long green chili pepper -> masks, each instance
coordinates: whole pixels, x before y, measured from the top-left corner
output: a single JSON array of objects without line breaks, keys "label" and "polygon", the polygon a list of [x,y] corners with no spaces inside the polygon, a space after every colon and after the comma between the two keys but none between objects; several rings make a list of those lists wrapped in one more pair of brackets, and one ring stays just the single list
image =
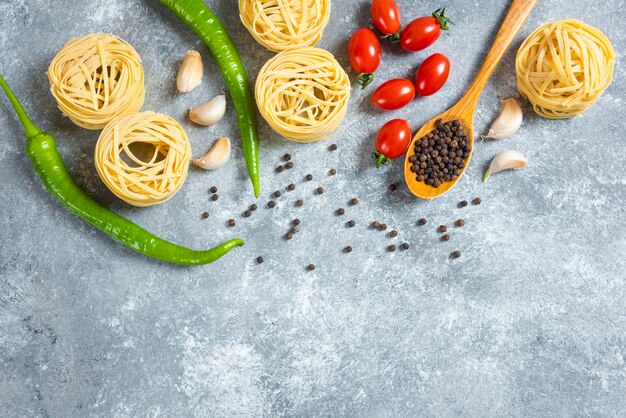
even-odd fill
[{"label": "long green chili pepper", "polygon": [[242,138],[243,150],[249,175],[253,185],[255,196],[259,197],[260,189],[259,160],[259,138],[255,104],[245,68],[236,47],[221,22],[202,0],[161,0],[159,1],[173,12],[202,39],[215,58],[221,70],[236,109]]},{"label": "long green chili pepper", "polygon": [[0,86],[10,101],[24,129],[27,140],[26,150],[33,166],[46,187],[64,206],[89,223],[134,250],[153,258],[177,264],[188,265],[201,265],[210,263],[218,259],[234,248],[244,244],[242,240],[236,239],[224,243],[214,249],[203,251],[196,251],[182,247],[164,240],[150,233],[134,223],[111,211],[89,197],[72,178],[56,148],[56,141],[52,136],[42,131],[34,125],[9,87],[0,74]]}]

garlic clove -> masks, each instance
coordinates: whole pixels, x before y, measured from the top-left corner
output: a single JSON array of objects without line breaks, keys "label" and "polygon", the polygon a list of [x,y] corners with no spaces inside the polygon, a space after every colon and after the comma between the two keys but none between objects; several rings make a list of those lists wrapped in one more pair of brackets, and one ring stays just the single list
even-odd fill
[{"label": "garlic clove", "polygon": [[231,140],[227,137],[221,136],[214,144],[205,156],[192,162],[197,166],[205,170],[215,170],[221,168],[229,161],[231,154]]},{"label": "garlic clove", "polygon": [[519,130],[523,121],[523,111],[518,101],[514,97],[501,101],[502,107],[501,112],[497,119],[495,120],[488,133],[481,138],[485,139],[503,139],[511,136]]},{"label": "garlic clove", "polygon": [[180,93],[188,93],[197,87],[202,83],[203,73],[203,63],[200,55],[197,51],[191,50],[187,52],[187,53],[179,69],[177,80],[177,88]]},{"label": "garlic clove", "polygon": [[500,172],[505,170],[525,168],[528,164],[528,161],[525,156],[520,153],[516,151],[505,151],[496,155],[492,161],[489,167],[484,176],[483,180],[487,181],[492,174]]},{"label": "garlic clove", "polygon": [[190,120],[200,125],[207,126],[211,126],[216,124],[224,117],[226,110],[226,99],[224,94],[220,94],[211,100],[200,106],[192,109],[189,112],[189,116]]}]

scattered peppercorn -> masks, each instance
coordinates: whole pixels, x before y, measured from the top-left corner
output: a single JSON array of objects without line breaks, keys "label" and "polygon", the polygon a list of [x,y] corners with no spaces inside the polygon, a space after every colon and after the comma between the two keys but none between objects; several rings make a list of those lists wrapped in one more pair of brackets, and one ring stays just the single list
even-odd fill
[{"label": "scattered peppercorn", "polygon": [[448,234],[446,234],[441,237],[442,241],[449,241],[450,237]]},{"label": "scattered peppercorn", "polygon": [[404,243],[403,242],[402,247],[404,250],[408,250],[409,248],[410,247],[408,243]]},{"label": "scattered peppercorn", "polygon": [[251,211],[256,211],[258,208],[256,204],[252,204],[249,209]]},{"label": "scattered peppercorn", "polygon": [[344,253],[350,253],[352,252],[352,248],[351,246],[347,246],[343,249]]},{"label": "scattered peppercorn", "polygon": [[380,222],[376,221],[372,222],[372,227],[376,229],[379,229],[381,226]]},{"label": "scattered peppercorn", "polygon": [[341,208],[340,207],[337,211],[337,215],[342,216],[345,214],[345,209]]},{"label": "scattered peppercorn", "polygon": [[300,199],[296,201],[295,204],[296,207],[302,207],[304,203],[305,202],[301,199]]},{"label": "scattered peppercorn", "polygon": [[291,240],[293,238],[293,234],[292,232],[288,232],[285,236],[286,241],[287,240]]},{"label": "scattered peppercorn", "polygon": [[300,219],[296,219],[298,218],[294,219],[292,222],[292,225],[296,226],[301,224],[301,223]]},{"label": "scattered peppercorn", "polygon": [[320,195],[324,193],[325,191],[326,190],[322,187],[318,187],[316,190],[317,194],[321,194]]},{"label": "scattered peppercorn", "polygon": [[427,224],[427,220],[424,218],[420,218],[422,219],[419,219],[417,223],[419,227],[420,226],[423,226]]},{"label": "scattered peppercorn", "polygon": [[286,162],[290,161],[292,157],[291,156],[290,154],[286,154],[283,156],[283,160]]},{"label": "scattered peppercorn", "polygon": [[398,186],[398,185],[394,183],[389,186],[389,191],[391,192],[395,192],[397,190]]},{"label": "scattered peppercorn", "polygon": [[296,185],[292,183],[293,184],[289,184],[287,188],[290,192],[291,191],[295,190],[296,186]]},{"label": "scattered peppercorn", "polygon": [[262,264],[264,261],[263,257],[259,256],[256,260],[258,264]]},{"label": "scattered peppercorn", "polygon": [[454,258],[460,258],[461,254],[461,252],[459,251],[455,251],[451,253],[451,256]]},{"label": "scattered peppercorn", "polygon": [[246,210],[243,215],[245,217],[250,217],[252,214],[253,213],[249,210]]},{"label": "scattered peppercorn", "polygon": [[396,247],[395,245],[389,245],[388,247],[388,251],[391,252],[395,252],[397,248]]},{"label": "scattered peppercorn", "polygon": [[445,123],[440,119],[436,123],[436,129],[420,139],[415,144],[413,154],[408,158],[411,164],[411,170],[415,175],[417,180],[435,188],[440,187],[443,183],[456,180],[461,174],[472,150],[468,135],[458,120]]},{"label": "scattered peppercorn", "polygon": [[447,226],[443,225],[441,225],[440,227],[439,225],[438,231],[442,233],[445,233],[447,230],[448,229]]},{"label": "scattered peppercorn", "polygon": [[217,193],[218,190],[216,186],[212,186],[209,191],[214,194]]},{"label": "scattered peppercorn", "polygon": [[274,201],[269,201],[268,203],[268,207],[271,208],[275,208],[276,204],[276,202]]},{"label": "scattered peppercorn", "polygon": [[455,223],[456,226],[459,227],[463,227],[465,226],[465,222],[464,219],[458,219]]},{"label": "scattered peppercorn", "polygon": [[211,196],[211,200],[213,201],[217,201],[219,199],[219,195],[215,194]]},{"label": "scattered peppercorn", "polygon": [[475,205],[479,205],[483,202],[482,201],[480,197],[478,197],[473,200],[472,199],[472,204]]},{"label": "scattered peppercorn", "polygon": [[316,268],[317,267],[313,264],[309,264],[307,267],[308,270],[310,271],[314,271]]},{"label": "scattered peppercorn", "polygon": [[337,144],[333,144],[331,145],[330,145],[329,149],[332,151],[336,151],[338,148]]},{"label": "scattered peppercorn", "polygon": [[208,219],[209,218],[209,214],[208,212],[204,212],[202,215],[203,220],[204,219]]},{"label": "scattered peppercorn", "polygon": [[398,233],[396,230],[392,230],[389,234],[390,237],[393,238],[397,237]]},{"label": "scattered peppercorn", "polygon": [[357,205],[359,202],[357,198],[352,198],[350,201],[351,204],[353,205]]},{"label": "scattered peppercorn", "polygon": [[388,227],[388,225],[386,224],[381,224],[380,226],[380,230],[383,231],[385,231]]},{"label": "scattered peppercorn", "polygon": [[281,173],[285,171],[285,167],[281,165],[277,167],[276,170],[277,172]]},{"label": "scattered peppercorn", "polygon": [[230,219],[228,222],[228,224],[230,227],[234,227],[236,224],[236,223],[234,219]]},{"label": "scattered peppercorn", "polygon": [[313,180],[313,176],[311,174],[307,174],[305,177],[306,180],[309,181]]},{"label": "scattered peppercorn", "polygon": [[461,208],[467,207],[468,205],[468,204],[467,200],[462,200],[464,201],[459,202],[458,206]]},{"label": "scattered peppercorn", "polygon": [[286,165],[285,163],[285,168],[288,169],[292,169],[294,167],[294,163],[290,161],[290,163],[289,161]]},{"label": "scattered peppercorn", "polygon": [[357,223],[353,220],[351,220],[347,222],[347,226],[350,227],[354,227],[356,224]]},{"label": "scattered peppercorn", "polygon": [[334,169],[330,169],[329,173],[331,176],[335,176],[337,174],[337,170],[333,168]]},{"label": "scattered peppercorn", "polygon": [[282,193],[279,191],[275,191],[273,194],[274,197],[277,198],[281,197]]}]

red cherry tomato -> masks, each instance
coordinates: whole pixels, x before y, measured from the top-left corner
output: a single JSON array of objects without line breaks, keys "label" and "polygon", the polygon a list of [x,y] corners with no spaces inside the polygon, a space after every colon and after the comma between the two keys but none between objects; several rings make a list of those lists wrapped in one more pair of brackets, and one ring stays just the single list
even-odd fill
[{"label": "red cherry tomato", "polygon": [[371,83],[374,79],[373,73],[377,70],[381,62],[382,56],[380,43],[377,36],[370,29],[362,28],[355,32],[350,41],[348,49],[350,62],[354,70],[359,74],[356,82],[364,88]]},{"label": "red cherry tomato", "polygon": [[404,107],[414,99],[415,95],[415,85],[410,81],[405,79],[399,78],[387,81],[378,87],[372,96],[370,100],[373,105],[383,110],[396,110]]},{"label": "red cherry tomato", "polygon": [[400,36],[400,45],[404,50],[412,52],[423,50],[434,43],[440,36],[442,30],[448,30],[448,23],[452,23],[450,19],[445,16],[445,8],[434,12],[432,16],[422,17],[416,19],[409,23],[403,30]]},{"label": "red cherry tomato", "polygon": [[416,91],[419,96],[428,96],[434,94],[442,88],[448,79],[450,71],[450,62],[448,58],[442,54],[436,53],[427,58],[421,65],[417,71],[416,78]]},{"label": "red cherry tomato", "polygon": [[400,119],[395,119],[386,123],[380,130],[377,136],[375,143],[376,152],[371,155],[378,169],[383,165],[391,165],[391,160],[401,157],[408,149],[411,141],[412,133],[410,126],[406,120]]},{"label": "red cherry tomato", "polygon": [[394,42],[399,42],[399,32],[401,25],[400,10],[395,0],[373,0],[372,5],[372,16],[374,24],[379,31],[383,33],[384,37]]}]

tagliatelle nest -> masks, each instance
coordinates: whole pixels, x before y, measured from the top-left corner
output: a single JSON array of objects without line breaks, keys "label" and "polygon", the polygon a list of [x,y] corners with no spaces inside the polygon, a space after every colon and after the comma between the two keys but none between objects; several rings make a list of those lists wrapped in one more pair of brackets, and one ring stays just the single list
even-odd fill
[{"label": "tagliatelle nest", "polygon": [[110,34],[92,34],[73,39],[63,46],[51,63],[47,73],[51,87],[51,91],[57,101],[60,110],[76,124],[86,129],[95,130],[103,129],[109,122],[118,116],[136,112],[143,106],[145,94],[144,85],[144,74],[139,55],[131,45],[117,36]]},{"label": "tagliatelle nest", "polygon": [[326,138],[334,132],[343,120],[347,111],[350,96],[351,84],[347,75],[331,53],[317,48],[308,47],[300,49],[284,51],[268,61],[259,72],[255,88],[257,104],[263,117],[274,130],[285,138],[298,142],[312,142]]},{"label": "tagliatelle nest", "polygon": [[191,146],[186,134],[180,125],[169,116],[152,112],[143,112],[120,117],[107,125],[100,135],[96,146],[94,160],[98,174],[105,184],[116,196],[132,205],[142,207],[163,203],[170,199],[179,191],[186,179],[191,155]]},{"label": "tagliatelle nest", "polygon": [[611,83],[615,58],[615,52],[609,40],[601,31],[578,20],[568,19],[546,24],[534,31],[524,42],[517,53],[516,60],[517,83],[521,94],[529,100],[538,114],[547,118],[556,119],[568,118],[582,113],[596,102]]},{"label": "tagliatelle nest", "polygon": [[330,0],[239,0],[240,17],[244,25],[255,39],[262,45],[273,52],[279,52],[290,49],[316,45],[322,37],[324,29],[329,22],[331,6]]}]

